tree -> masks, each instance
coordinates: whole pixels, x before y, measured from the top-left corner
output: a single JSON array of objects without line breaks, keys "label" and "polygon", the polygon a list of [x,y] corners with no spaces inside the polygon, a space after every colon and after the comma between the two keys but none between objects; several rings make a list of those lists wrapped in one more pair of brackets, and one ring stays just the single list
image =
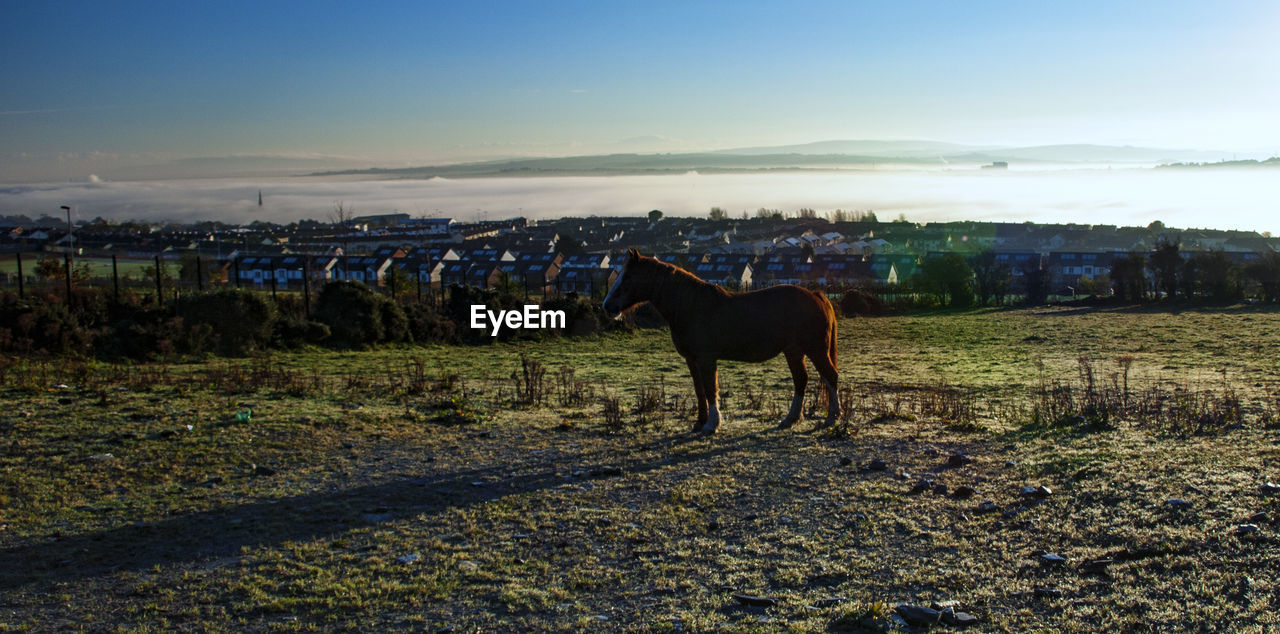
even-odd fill
[{"label": "tree", "polygon": [[1179,272],[1179,280],[1180,290],[1183,296],[1188,299],[1195,298],[1200,294],[1201,288],[1201,277],[1198,267],[1198,262],[1193,256],[1184,260]]},{"label": "tree", "polygon": [[661,210],[654,209],[648,212],[648,219],[651,224],[656,223],[662,219],[664,215]]},{"label": "tree", "polygon": [[494,286],[494,289],[500,298],[509,302],[514,303],[516,299],[522,296],[524,288],[517,278],[511,276],[504,271],[499,274]]},{"label": "tree", "polygon": [[[47,280],[66,280],[66,262],[64,258],[59,258],[53,255],[48,255],[38,260],[35,269],[36,276]],[[81,261],[72,265],[72,283],[77,284],[83,284],[91,278],[91,267],[89,263]]]},{"label": "tree", "polygon": [[711,207],[709,214],[709,218],[714,221],[722,221],[728,218],[727,212],[723,208],[717,207]]},{"label": "tree", "polygon": [[1096,275],[1093,279],[1083,276],[1077,279],[1076,286],[1077,290],[1084,294],[1094,296],[1102,296],[1110,293],[1112,284],[1109,276],[1105,273]]},{"label": "tree", "polygon": [[186,283],[195,284],[202,281],[206,283],[213,281],[214,275],[217,274],[219,265],[213,258],[201,258],[196,252],[185,252],[179,258],[179,279]]},{"label": "tree", "polygon": [[347,207],[343,201],[336,201],[334,204],[334,209],[330,214],[330,219],[333,224],[346,227],[354,217],[354,207]]},{"label": "tree", "polygon": [[1146,282],[1145,270],[1146,266],[1146,257],[1141,253],[1131,253],[1125,256],[1120,256],[1113,259],[1109,275],[1113,282],[1116,296],[1122,300],[1134,303],[1140,303],[1145,298]]},{"label": "tree", "polygon": [[1240,269],[1223,251],[1209,251],[1197,253],[1192,258],[1195,262],[1195,269],[1198,275],[1201,291],[1215,302],[1225,303],[1241,298]]},{"label": "tree", "polygon": [[1280,253],[1273,252],[1261,256],[1259,260],[1248,265],[1244,272],[1246,276],[1258,284],[1261,300],[1274,303],[1280,301]]},{"label": "tree", "polygon": [[1048,274],[1046,270],[1038,266],[1034,268],[1029,268],[1024,270],[1024,278],[1026,287],[1025,304],[1033,306],[1042,305],[1047,302],[1049,281]]},{"label": "tree", "polygon": [[1157,288],[1163,291],[1170,300],[1177,296],[1179,276],[1183,263],[1181,255],[1179,251],[1180,245],[1178,241],[1160,237],[1156,247],[1150,254],[1150,267],[1154,275],[1154,280]]},{"label": "tree", "polygon": [[940,257],[926,259],[922,265],[921,275],[927,288],[938,296],[940,303],[953,308],[965,308],[971,306],[973,301],[972,285],[974,274],[964,257],[955,253],[948,253]]},{"label": "tree", "polygon": [[585,254],[585,248],[581,242],[568,233],[559,237],[556,243],[556,251],[561,254],[566,255],[580,255]]},{"label": "tree", "polygon": [[993,251],[986,250],[970,258],[969,263],[974,273],[974,291],[977,297],[979,305],[986,306],[994,299],[996,304],[1002,304],[1012,285],[1012,271],[1009,265],[997,262],[996,255]]},{"label": "tree", "polygon": [[383,281],[393,298],[397,297],[408,292],[412,285],[411,279],[407,271],[399,266],[393,265],[388,268]]}]

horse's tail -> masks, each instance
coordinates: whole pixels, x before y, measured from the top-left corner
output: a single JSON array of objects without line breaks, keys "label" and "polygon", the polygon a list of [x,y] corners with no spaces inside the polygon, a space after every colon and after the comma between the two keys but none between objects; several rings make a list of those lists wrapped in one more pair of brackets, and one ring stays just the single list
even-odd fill
[{"label": "horse's tail", "polygon": [[827,296],[825,292],[817,291],[812,291],[821,301],[825,307],[824,311],[828,321],[828,334],[829,344],[828,355],[832,368],[838,372],[837,345],[837,315],[835,311],[835,307]]},{"label": "horse's tail", "polygon": [[837,329],[836,322],[832,321],[830,328],[829,359],[832,366],[837,372],[839,371],[837,356]]}]

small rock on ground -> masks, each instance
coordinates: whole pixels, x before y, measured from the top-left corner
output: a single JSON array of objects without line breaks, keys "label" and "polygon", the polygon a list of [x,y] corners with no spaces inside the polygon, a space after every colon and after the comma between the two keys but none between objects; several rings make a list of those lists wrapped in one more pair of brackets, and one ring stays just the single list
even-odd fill
[{"label": "small rock on ground", "polygon": [[773,598],[757,595],[752,595],[744,593],[733,593],[732,598],[743,605],[761,607],[772,607],[777,605],[777,600]]},{"label": "small rock on ground", "polygon": [[968,613],[954,610],[956,608],[947,608],[941,612],[941,620],[948,625],[959,627],[966,627],[974,625],[978,623],[979,619]]},{"label": "small rock on ground", "polygon": [[894,607],[896,613],[911,626],[931,626],[937,624],[941,617],[941,613],[937,610],[928,607],[904,604]]},{"label": "small rock on ground", "polygon": [[1041,485],[1037,487],[1029,486],[1023,487],[1020,491],[1020,495],[1030,498],[1037,499],[1043,499],[1051,496],[1053,492],[1049,487]]}]

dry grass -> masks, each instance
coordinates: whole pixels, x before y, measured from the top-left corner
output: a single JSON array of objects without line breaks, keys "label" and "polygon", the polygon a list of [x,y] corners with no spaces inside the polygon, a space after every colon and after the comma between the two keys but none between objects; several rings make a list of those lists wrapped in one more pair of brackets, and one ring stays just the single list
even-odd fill
[{"label": "dry grass", "polygon": [[[820,631],[887,622],[893,605],[955,599],[989,631],[1263,630],[1279,627],[1280,504],[1260,486],[1280,479],[1275,314],[1244,311],[1180,314],[1014,311],[843,322],[841,399],[850,418],[834,433],[772,430],[791,389],[784,364],[726,365],[722,377],[728,421],[715,437],[688,436],[692,401],[683,365],[661,333],[564,343],[299,354],[239,361],[130,367],[7,360],[0,371],[7,406],[0,417],[0,629],[170,630],[547,630]],[[773,608],[742,606],[734,592],[773,597]],[[909,492],[921,477],[947,487],[948,494]],[[1022,487],[1045,485],[1054,492],[1040,501],[1020,494]],[[950,468],[947,457],[960,452],[973,461]],[[963,484],[979,492],[963,499],[950,494]],[[1044,552],[1063,556],[1064,564],[1042,563]],[[822,411],[817,389],[805,407]]]}]

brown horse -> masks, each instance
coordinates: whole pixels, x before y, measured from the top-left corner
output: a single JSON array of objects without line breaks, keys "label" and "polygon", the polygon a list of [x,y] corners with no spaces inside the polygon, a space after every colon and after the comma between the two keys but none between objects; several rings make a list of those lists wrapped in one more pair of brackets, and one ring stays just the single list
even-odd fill
[{"label": "brown horse", "polygon": [[779,428],[788,428],[802,417],[803,396],[808,379],[803,357],[809,357],[826,386],[828,401],[827,417],[822,426],[831,425],[841,414],[837,390],[836,317],[828,298],[795,285],[781,285],[745,293],[732,293],[701,280],[687,272],[631,249],[622,271],[607,294],[602,308],[615,318],[624,311],[648,300],[668,323],[676,349],[685,359],[693,379],[698,405],[698,419],[693,430],[714,434],[720,422],[717,360],[762,362],[784,353],[796,388],[788,415],[780,421]]}]

